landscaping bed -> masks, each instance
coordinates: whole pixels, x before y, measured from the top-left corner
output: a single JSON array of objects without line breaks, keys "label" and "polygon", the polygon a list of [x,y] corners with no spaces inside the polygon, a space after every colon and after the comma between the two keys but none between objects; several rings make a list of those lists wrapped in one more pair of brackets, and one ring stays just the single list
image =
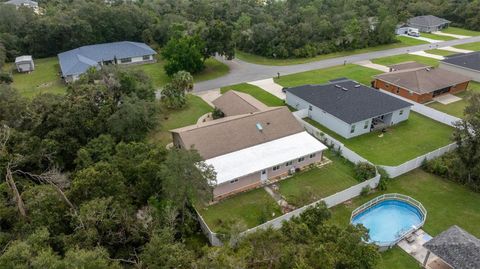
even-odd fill
[{"label": "landscaping bed", "polygon": [[412,111],[408,120],[395,125],[388,128],[387,132],[380,137],[381,131],[372,132],[348,139],[344,138],[318,123],[310,119],[306,119],[306,121],[333,137],[358,154],[377,165],[383,165],[396,166],[449,144],[453,128]]},{"label": "landscaping bed", "polygon": [[467,91],[456,94],[455,95],[463,99],[455,102],[445,105],[438,102],[433,102],[427,105],[430,107],[443,112],[459,118],[463,118],[464,114],[464,110],[468,103],[468,98],[470,94],[475,93],[480,93],[480,83],[472,81],[469,84],[468,90]]}]

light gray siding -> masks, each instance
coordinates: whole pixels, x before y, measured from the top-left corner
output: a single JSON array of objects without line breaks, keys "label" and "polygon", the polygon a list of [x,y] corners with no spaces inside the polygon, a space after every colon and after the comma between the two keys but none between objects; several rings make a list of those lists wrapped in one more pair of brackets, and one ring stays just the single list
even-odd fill
[{"label": "light gray siding", "polygon": [[480,71],[477,71],[470,69],[465,68],[458,66],[453,65],[440,61],[440,66],[438,67],[458,74],[464,75],[471,78],[471,79],[475,81],[480,82]]}]

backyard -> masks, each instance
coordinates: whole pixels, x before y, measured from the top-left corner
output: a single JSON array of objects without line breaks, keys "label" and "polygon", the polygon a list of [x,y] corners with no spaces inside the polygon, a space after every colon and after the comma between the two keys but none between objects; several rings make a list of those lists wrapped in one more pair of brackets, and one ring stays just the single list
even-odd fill
[{"label": "backyard", "polygon": [[428,104],[428,106],[451,115],[459,118],[463,118],[464,114],[464,110],[468,103],[468,98],[471,94],[476,93],[480,93],[480,83],[472,81],[469,84],[467,91],[456,94],[455,95],[463,99],[446,105],[437,102],[433,102]]},{"label": "backyard", "polygon": [[[420,169],[416,169],[389,182],[387,191],[378,191],[372,194],[354,199],[347,203],[332,208],[332,222],[341,225],[348,225],[351,213],[355,208],[375,197],[384,193],[399,193],[407,195],[419,201],[424,205],[428,212],[426,222],[423,228],[426,232],[434,237],[454,224],[458,225],[475,236],[480,237],[480,208],[478,205],[480,201],[480,194],[471,191],[465,187],[428,173]],[[416,262],[396,246],[395,248],[382,254],[383,260],[377,268],[415,268]]]},{"label": "backyard", "polygon": [[377,165],[384,165],[395,166],[449,144],[453,128],[411,111],[408,120],[388,128],[382,137],[380,131],[372,132],[349,139],[344,138],[318,123],[310,119],[305,120],[322,131],[333,137],[358,154]]},{"label": "backyard", "polygon": [[[301,172],[294,176],[278,183],[280,192],[290,204],[299,207],[328,196],[359,183],[353,177],[353,165],[342,158],[334,156],[331,152],[325,152],[326,156],[334,162],[319,168],[314,168],[307,171]],[[260,188],[255,190],[235,195],[216,204],[204,208],[200,208],[199,212],[212,230],[217,231],[225,221],[240,220],[244,222],[249,229],[281,215],[280,208],[264,189]]]},{"label": "backyard", "polygon": [[182,127],[193,124],[195,124],[200,117],[201,116],[213,110],[213,108],[211,107],[199,97],[188,93],[187,98],[187,105],[183,109],[175,110],[170,109],[165,106],[161,103],[161,117],[159,121],[159,126],[149,134],[148,141],[161,144],[162,145],[166,145],[171,142],[172,139],[169,130]]},{"label": "backyard", "polygon": [[252,96],[263,103],[268,106],[281,106],[285,105],[284,101],[264,90],[259,87],[245,83],[240,83],[242,84],[238,84],[224,87],[221,88],[221,92],[222,94],[229,90],[234,90],[248,94]]},{"label": "backyard", "polygon": [[425,65],[434,66],[438,66],[439,64],[438,60],[436,59],[421,56],[408,54],[400,54],[402,55],[398,55],[380,58],[374,59],[371,61],[374,63],[383,65],[387,66],[409,61],[414,61],[425,64]]},{"label": "backyard", "polygon": [[248,53],[240,51],[236,51],[235,57],[241,60],[248,62],[257,64],[270,65],[274,65],[278,66],[289,65],[301,64],[316,61],[334,58],[347,56],[364,53],[377,51],[390,49],[402,47],[419,45],[423,44],[427,44],[427,42],[420,40],[403,36],[397,36],[396,38],[399,42],[391,44],[348,51],[330,53],[316,56],[309,58],[299,58],[279,59],[269,58]]},{"label": "backyard", "polygon": [[342,77],[346,77],[357,81],[366,85],[370,85],[373,76],[380,74],[383,72],[374,69],[368,68],[353,64],[348,64],[324,69],[319,69],[295,74],[283,76],[279,78],[274,78],[275,82],[285,87],[290,87],[302,85],[307,84],[319,84],[326,83],[330,80]]}]

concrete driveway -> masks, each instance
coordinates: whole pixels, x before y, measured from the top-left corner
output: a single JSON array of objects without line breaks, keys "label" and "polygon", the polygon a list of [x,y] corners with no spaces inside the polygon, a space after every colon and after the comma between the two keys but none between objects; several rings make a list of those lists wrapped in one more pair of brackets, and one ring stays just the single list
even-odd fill
[{"label": "concrete driveway", "polygon": [[369,60],[365,60],[365,61],[356,62],[355,64],[360,65],[365,67],[375,69],[384,72],[388,72],[391,70],[386,66],[373,63]]},{"label": "concrete driveway", "polygon": [[409,54],[421,56],[435,59],[441,60],[445,59],[445,57],[440,55],[428,53],[424,51],[419,51],[410,53]]},{"label": "concrete driveway", "polygon": [[260,80],[249,82],[247,83],[252,85],[257,86],[277,97],[283,100],[285,100],[286,96],[282,91],[283,87],[280,85],[274,82],[273,78],[269,78],[269,79]]},{"label": "concrete driveway", "polygon": [[461,35],[446,33],[439,31],[435,32],[432,32],[432,34],[434,34],[438,35],[451,37],[461,39],[463,39],[471,37],[472,36]]},{"label": "concrete driveway", "polygon": [[460,49],[453,47],[448,46],[446,47],[437,48],[439,49],[449,51],[457,53],[469,53],[474,51],[470,50]]},{"label": "concrete driveway", "polygon": [[422,36],[416,37],[404,34],[402,36],[414,39],[425,41],[431,43],[437,43],[442,42],[441,40],[437,40],[429,38],[423,37]]}]

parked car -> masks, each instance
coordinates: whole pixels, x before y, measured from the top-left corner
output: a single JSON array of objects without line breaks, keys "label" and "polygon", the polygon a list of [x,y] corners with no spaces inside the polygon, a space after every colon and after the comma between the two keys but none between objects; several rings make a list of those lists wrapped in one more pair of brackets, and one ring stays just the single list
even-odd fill
[{"label": "parked car", "polygon": [[408,28],[407,33],[407,35],[417,37],[421,36],[420,35],[419,30],[415,28]]}]

